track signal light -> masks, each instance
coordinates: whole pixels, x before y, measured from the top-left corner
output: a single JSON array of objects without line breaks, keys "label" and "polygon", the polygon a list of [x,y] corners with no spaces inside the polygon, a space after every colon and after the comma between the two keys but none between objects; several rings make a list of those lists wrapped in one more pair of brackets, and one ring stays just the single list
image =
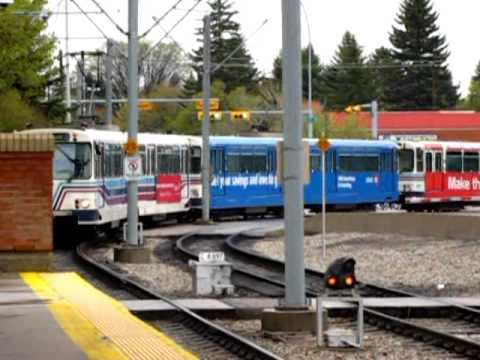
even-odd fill
[{"label": "track signal light", "polygon": [[353,258],[341,257],[343,258],[336,259],[327,269],[325,276],[326,287],[332,289],[342,289],[353,288],[357,283],[355,275],[355,261]]}]

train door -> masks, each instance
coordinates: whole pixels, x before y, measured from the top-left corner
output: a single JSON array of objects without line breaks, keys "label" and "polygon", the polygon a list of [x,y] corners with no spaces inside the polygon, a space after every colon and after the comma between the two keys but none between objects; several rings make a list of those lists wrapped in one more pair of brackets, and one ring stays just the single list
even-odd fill
[{"label": "train door", "polygon": [[212,148],[210,155],[211,168],[210,166],[211,180],[211,191],[212,197],[225,195],[225,150],[222,148]]},{"label": "train door", "polygon": [[428,150],[425,154],[425,168],[426,190],[428,192],[441,192],[443,188],[442,159],[442,155],[441,151]]},{"label": "train door", "polygon": [[281,184],[279,183],[277,173],[277,160],[276,147],[269,147],[267,151],[267,168],[268,184],[272,184],[269,188],[269,192],[273,194],[281,194],[282,192]]}]

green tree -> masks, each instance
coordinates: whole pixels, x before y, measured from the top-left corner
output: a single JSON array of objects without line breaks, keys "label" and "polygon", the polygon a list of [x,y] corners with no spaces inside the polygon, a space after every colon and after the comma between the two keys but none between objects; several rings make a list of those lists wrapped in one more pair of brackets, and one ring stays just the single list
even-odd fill
[{"label": "green tree", "polygon": [[371,101],[373,96],[370,73],[365,66],[366,61],[362,49],[357,42],[355,36],[351,33],[347,31],[344,35],[330,66],[328,66],[324,74],[324,78],[325,90],[324,94],[329,108],[338,110],[343,109],[347,106],[353,104],[359,104]]},{"label": "green tree", "polygon": [[466,98],[462,99],[461,108],[471,110],[480,111],[480,61],[476,67],[474,75],[472,76],[469,88],[469,92]]},{"label": "green tree", "polygon": [[[212,81],[219,80],[225,84],[226,91],[229,92],[238,87],[244,86],[249,92],[255,88],[258,72],[251,57],[244,44],[244,40],[240,32],[240,25],[232,19],[238,12],[232,9],[232,3],[228,0],[212,0],[207,3],[211,9],[211,61],[214,67],[219,64],[238,47],[238,49],[225,65],[221,67],[212,74]],[[203,69],[203,24],[197,31],[198,41],[201,45],[191,54],[191,60],[194,62],[193,69],[196,76],[188,81],[185,86],[185,95],[189,96],[201,90]]]},{"label": "green tree", "polygon": [[396,20],[397,25],[393,27],[390,39],[393,46],[393,58],[405,65],[401,77],[397,79],[392,97],[389,102],[397,104],[401,109],[419,109],[446,108],[454,106],[458,100],[458,86],[454,86],[451,74],[446,64],[449,54],[447,49],[446,38],[438,33],[439,29],[437,25],[438,13],[434,11],[430,0],[404,0],[400,7],[399,13]]},{"label": "green tree", "polygon": [[378,100],[383,110],[395,109],[395,104],[390,101],[395,95],[396,81],[402,76],[400,64],[394,58],[391,50],[381,46],[380,48],[376,49],[370,57],[368,61],[368,65],[371,76],[372,84],[372,90],[373,98]]},{"label": "green tree", "polygon": [[[322,74],[323,68],[320,62],[319,56],[315,53],[312,47],[311,67],[312,79],[312,98],[317,99],[321,96],[322,84]],[[307,46],[306,48],[302,49],[301,55],[302,61],[302,90],[304,99],[308,98],[308,90],[309,83],[308,79],[309,65],[308,58],[309,60],[309,50]],[[282,73],[282,64],[281,53],[274,59],[273,72],[273,76],[277,84],[279,89],[281,89]]]},{"label": "green tree", "polygon": [[[43,117],[42,113],[49,114],[50,110],[48,105],[41,105],[41,101],[45,100],[46,88],[52,78],[58,78],[58,70],[53,65],[54,61],[53,52],[55,48],[55,42],[53,38],[44,34],[47,25],[46,21],[41,18],[33,16],[19,16],[15,12],[40,12],[46,4],[46,0],[16,0],[13,4],[0,12],[0,97],[2,101],[0,108],[1,117],[0,126],[2,130],[20,129],[27,123],[36,124],[38,119]],[[7,104],[6,98],[12,100],[11,104]]]}]

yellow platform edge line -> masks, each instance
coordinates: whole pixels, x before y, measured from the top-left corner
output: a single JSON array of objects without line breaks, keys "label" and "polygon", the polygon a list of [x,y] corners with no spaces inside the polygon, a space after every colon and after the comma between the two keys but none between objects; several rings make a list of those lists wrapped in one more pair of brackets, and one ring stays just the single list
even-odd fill
[{"label": "yellow platform edge line", "polygon": [[85,353],[88,358],[94,360],[100,359],[111,360],[128,360],[128,357],[114,344],[103,336],[93,324],[73,307],[72,305],[58,297],[58,295],[55,291],[41,275],[37,273],[21,273],[23,281],[30,286],[41,299],[51,301],[48,305],[48,308],[60,326],[74,343],[80,347]]},{"label": "yellow platform edge line", "polygon": [[[181,357],[181,359],[194,360],[198,360],[199,358],[178,344],[171,338],[154,327],[144,322],[130,312],[126,306],[96,288],[78,274],[73,272],[66,273],[22,273],[25,282],[31,286],[43,299],[49,299],[62,297],[62,293],[61,284],[75,284],[88,290],[94,296],[100,297],[107,301],[124,316],[129,318],[136,323],[159,338],[172,351]],[[101,339],[105,342],[103,334],[88,320],[74,304],[67,301],[63,302],[67,302],[71,310],[83,319],[89,324],[90,328],[94,328],[95,332],[90,330],[86,332],[92,334],[98,333]],[[60,309],[56,309],[58,313],[54,314],[60,324],[71,337],[75,335],[75,328],[73,334],[69,333],[67,327],[72,323],[72,319],[64,319],[65,324],[61,323],[61,317],[63,313]],[[109,344],[117,351],[115,355],[112,359],[123,359],[130,358],[124,354],[129,349],[122,349],[109,340]],[[98,357],[94,352],[92,359],[111,359],[102,355]],[[79,344],[86,352],[88,350],[81,344]]]}]

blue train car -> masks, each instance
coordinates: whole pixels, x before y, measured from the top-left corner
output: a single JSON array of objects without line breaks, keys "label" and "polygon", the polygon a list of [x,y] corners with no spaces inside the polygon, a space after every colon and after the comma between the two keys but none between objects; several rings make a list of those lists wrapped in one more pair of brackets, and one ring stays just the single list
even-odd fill
[{"label": "blue train car", "polygon": [[[277,150],[278,138],[212,137],[210,141],[212,173],[211,194],[211,208],[213,213],[224,213],[228,212],[237,214],[274,213],[280,214],[283,210],[283,188],[277,177]],[[389,141],[363,140],[332,140],[330,148],[326,156],[326,173],[327,205],[329,209],[352,207],[372,207],[378,203],[397,202],[399,195],[399,178],[397,166],[397,145]],[[315,211],[320,210],[322,198],[321,189],[322,174],[321,167],[321,152],[315,139],[309,139],[311,180],[305,187],[304,207]]]}]

